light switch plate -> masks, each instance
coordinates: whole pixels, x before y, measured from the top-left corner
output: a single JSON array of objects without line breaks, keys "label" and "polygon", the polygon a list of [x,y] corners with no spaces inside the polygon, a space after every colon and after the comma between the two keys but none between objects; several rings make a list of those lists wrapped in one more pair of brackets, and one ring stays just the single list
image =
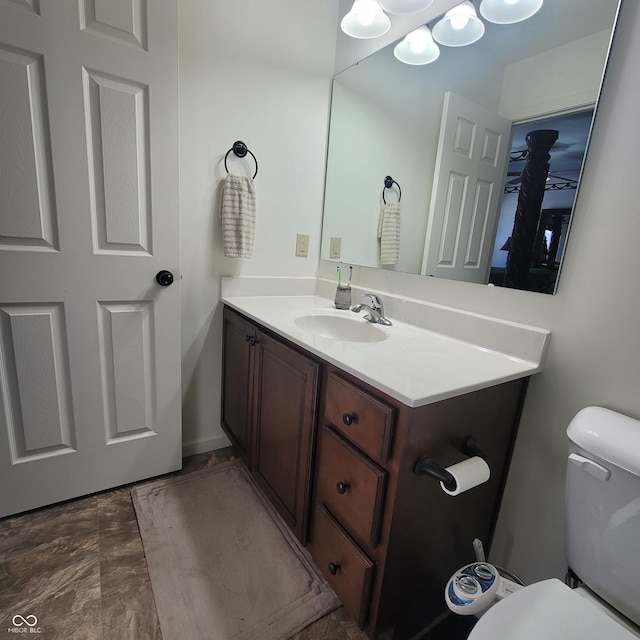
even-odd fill
[{"label": "light switch plate", "polygon": [[341,256],[341,237],[330,237],[330,252],[329,259],[339,259]]},{"label": "light switch plate", "polygon": [[299,257],[308,257],[309,234],[297,234],[296,245],[296,250],[295,255]]}]

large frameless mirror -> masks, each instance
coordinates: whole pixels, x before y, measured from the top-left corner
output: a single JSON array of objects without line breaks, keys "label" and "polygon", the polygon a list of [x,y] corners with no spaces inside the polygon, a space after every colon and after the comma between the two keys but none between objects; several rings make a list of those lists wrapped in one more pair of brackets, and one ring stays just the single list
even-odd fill
[{"label": "large frameless mirror", "polygon": [[[618,8],[618,1],[547,0],[537,14],[521,23],[500,25],[485,21],[485,33],[479,41],[465,47],[440,47],[440,55],[431,64],[408,65],[394,57],[395,42],[335,76],[333,86],[327,168],[321,258],[365,266],[549,293],[554,293],[568,236],[589,137]],[[394,226],[399,216],[399,234]]]}]

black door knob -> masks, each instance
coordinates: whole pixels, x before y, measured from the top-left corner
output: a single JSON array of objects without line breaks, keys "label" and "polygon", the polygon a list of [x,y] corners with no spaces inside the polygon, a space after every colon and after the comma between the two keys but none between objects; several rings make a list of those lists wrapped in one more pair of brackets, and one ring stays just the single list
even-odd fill
[{"label": "black door knob", "polygon": [[328,565],[328,569],[330,574],[332,575],[336,575],[339,569],[341,568],[339,564],[333,562],[329,562]]},{"label": "black door knob", "polygon": [[157,283],[161,286],[169,286],[173,283],[174,279],[173,275],[170,271],[166,270],[162,270],[157,273],[155,278]]}]

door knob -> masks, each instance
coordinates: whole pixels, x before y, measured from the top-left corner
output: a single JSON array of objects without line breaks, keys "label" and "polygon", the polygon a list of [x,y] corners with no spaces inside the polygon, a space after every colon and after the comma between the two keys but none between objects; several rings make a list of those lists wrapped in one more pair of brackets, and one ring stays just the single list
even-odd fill
[{"label": "door knob", "polygon": [[330,574],[335,576],[337,574],[341,567],[338,563],[330,562],[328,564],[328,569]]},{"label": "door knob", "polygon": [[173,275],[170,271],[166,270],[160,270],[156,275],[155,280],[159,285],[164,287],[169,286],[173,283],[174,279]]}]

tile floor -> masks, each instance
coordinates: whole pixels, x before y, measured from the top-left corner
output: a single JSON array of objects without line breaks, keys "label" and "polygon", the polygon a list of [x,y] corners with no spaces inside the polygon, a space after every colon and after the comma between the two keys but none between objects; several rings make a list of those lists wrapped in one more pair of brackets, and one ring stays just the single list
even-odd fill
[{"label": "tile floor", "polygon": [[[130,495],[131,485],[0,520],[0,638],[32,637],[42,640],[162,640],[137,522]],[[366,635],[339,609],[296,635],[293,640],[366,640]],[[185,459],[181,475],[232,459],[233,449],[228,448]],[[36,616],[39,633],[25,635],[12,632],[14,615]]]}]

